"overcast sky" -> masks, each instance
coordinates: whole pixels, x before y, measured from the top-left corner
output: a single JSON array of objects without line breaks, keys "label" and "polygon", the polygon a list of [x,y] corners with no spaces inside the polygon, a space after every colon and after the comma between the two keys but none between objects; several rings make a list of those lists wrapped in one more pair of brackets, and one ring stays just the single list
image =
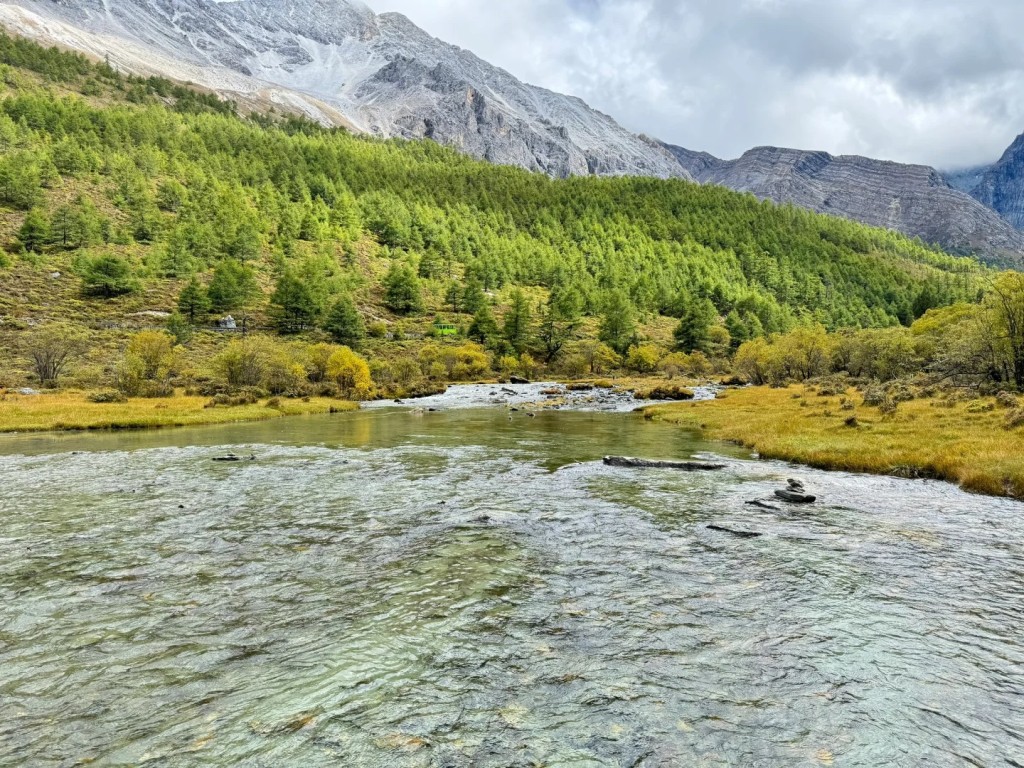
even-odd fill
[{"label": "overcast sky", "polygon": [[1024,3],[1019,0],[428,0],[367,0],[374,11],[398,10],[435,36],[468,49],[526,81],[580,97],[634,131],[648,133],[669,142],[731,159],[753,146],[766,144],[847,153],[953,168],[994,161],[1024,127]]}]

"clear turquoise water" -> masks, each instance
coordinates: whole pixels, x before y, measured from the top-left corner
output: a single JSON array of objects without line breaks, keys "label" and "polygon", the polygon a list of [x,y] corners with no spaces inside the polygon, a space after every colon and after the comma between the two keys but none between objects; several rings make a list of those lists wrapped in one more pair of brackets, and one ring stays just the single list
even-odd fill
[{"label": "clear turquoise water", "polygon": [[[824,500],[810,509],[758,510],[743,502],[767,496],[797,470],[700,441],[683,431],[621,414],[550,413],[534,418],[492,410],[421,413],[387,410],[250,425],[138,434],[3,438],[0,448],[0,766],[13,766],[323,766],[743,766],[1024,765],[1024,504],[966,495],[946,484],[799,471]],[[666,458],[710,452],[726,456],[728,470],[711,474],[609,469],[598,462],[607,453]],[[211,460],[229,451],[257,454],[257,461],[226,465]],[[710,524],[763,533],[744,540],[707,529]]]}]

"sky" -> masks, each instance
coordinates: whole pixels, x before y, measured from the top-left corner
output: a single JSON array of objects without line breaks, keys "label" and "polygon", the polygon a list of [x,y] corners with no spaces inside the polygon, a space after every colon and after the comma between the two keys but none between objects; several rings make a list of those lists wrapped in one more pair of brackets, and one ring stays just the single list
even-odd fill
[{"label": "sky", "polygon": [[581,97],[631,130],[728,159],[761,144],[867,156],[953,169],[995,161],[1024,127],[1024,6],[1021,0],[428,0],[365,0],[376,11],[400,11],[434,36],[469,50],[527,82]]}]

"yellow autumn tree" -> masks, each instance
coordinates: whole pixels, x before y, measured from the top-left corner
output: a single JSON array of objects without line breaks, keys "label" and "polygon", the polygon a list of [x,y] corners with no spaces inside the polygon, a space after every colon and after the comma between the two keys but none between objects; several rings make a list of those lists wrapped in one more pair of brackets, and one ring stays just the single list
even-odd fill
[{"label": "yellow autumn tree", "polygon": [[341,347],[333,353],[328,361],[327,372],[328,377],[338,385],[344,396],[351,399],[360,400],[368,398],[371,394],[373,389],[373,384],[369,366],[365,360],[348,347]]}]

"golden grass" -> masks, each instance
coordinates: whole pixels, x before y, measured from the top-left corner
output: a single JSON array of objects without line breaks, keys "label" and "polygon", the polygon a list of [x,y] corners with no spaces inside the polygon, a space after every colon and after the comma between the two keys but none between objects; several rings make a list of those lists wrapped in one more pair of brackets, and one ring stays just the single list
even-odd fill
[{"label": "golden grass", "polygon": [[283,399],[272,408],[264,402],[248,406],[205,408],[211,398],[183,396],[155,399],[133,399],[126,403],[100,404],[90,402],[84,392],[60,392],[32,396],[10,394],[0,397],[0,432],[28,432],[70,430],[92,430],[145,429],[268,420],[292,415],[319,414],[357,410],[358,404],[322,398],[312,398],[308,401]]},{"label": "golden grass", "polygon": [[[857,405],[854,411],[842,410],[839,397],[821,397],[799,385],[787,389],[753,388],[727,391],[718,401],[661,405],[646,409],[646,417],[700,430],[709,438],[735,442],[756,451],[762,457],[796,462],[823,469],[937,478],[953,482],[972,492],[1024,499],[1024,429],[1006,430],[1007,410],[995,407],[995,400],[987,399],[951,405],[927,398],[901,404],[895,415],[883,416],[878,409],[862,405],[862,398],[852,390],[844,397]],[[848,426],[845,421],[855,415],[858,426]]]}]

